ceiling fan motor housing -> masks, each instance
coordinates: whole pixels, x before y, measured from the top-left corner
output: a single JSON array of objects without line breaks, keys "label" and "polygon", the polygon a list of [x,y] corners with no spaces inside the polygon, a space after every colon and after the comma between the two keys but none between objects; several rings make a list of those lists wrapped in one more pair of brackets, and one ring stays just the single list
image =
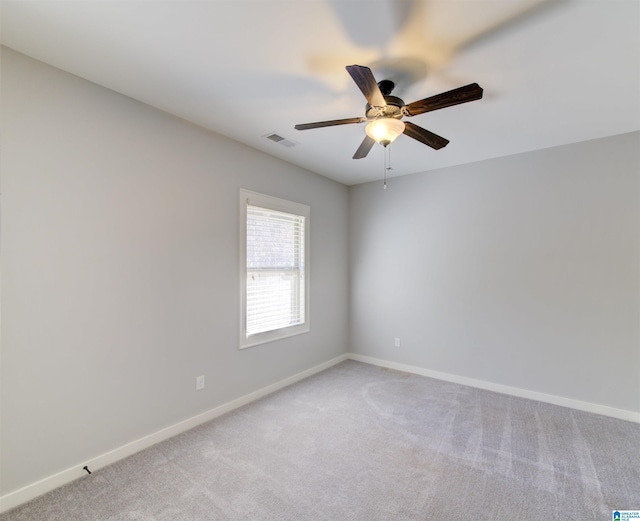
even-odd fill
[{"label": "ceiling fan motor housing", "polygon": [[375,107],[368,103],[366,104],[365,113],[367,119],[371,120],[383,117],[389,117],[399,119],[403,117],[402,109],[405,105],[404,101],[398,97],[387,95],[383,95],[387,106],[383,107]]}]

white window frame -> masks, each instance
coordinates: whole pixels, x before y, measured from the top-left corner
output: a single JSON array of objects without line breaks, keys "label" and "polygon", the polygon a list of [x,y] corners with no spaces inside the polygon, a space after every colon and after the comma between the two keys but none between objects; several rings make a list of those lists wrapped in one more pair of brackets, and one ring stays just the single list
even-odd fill
[{"label": "white window frame", "polygon": [[[240,189],[240,281],[241,323],[239,344],[240,350],[249,347],[305,333],[310,331],[310,246],[310,206],[246,190]],[[279,211],[304,217],[304,293],[305,311],[303,323],[274,330],[251,335],[247,335],[247,209],[248,205]]]}]

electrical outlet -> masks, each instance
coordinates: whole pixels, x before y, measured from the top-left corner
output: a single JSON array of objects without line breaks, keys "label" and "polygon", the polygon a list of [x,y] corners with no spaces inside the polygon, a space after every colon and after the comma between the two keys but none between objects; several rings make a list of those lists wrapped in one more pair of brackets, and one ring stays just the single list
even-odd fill
[{"label": "electrical outlet", "polygon": [[196,378],[196,390],[200,390],[204,389],[205,385],[205,376],[199,376],[197,377]]},{"label": "electrical outlet", "polygon": [[395,347],[400,347],[401,345],[400,338],[397,338],[396,336],[395,341]]}]

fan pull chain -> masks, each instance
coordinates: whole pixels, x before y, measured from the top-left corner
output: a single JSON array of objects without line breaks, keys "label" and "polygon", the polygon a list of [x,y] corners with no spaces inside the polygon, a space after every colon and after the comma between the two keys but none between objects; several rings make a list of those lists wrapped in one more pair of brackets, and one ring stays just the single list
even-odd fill
[{"label": "fan pull chain", "polygon": [[384,168],[383,179],[384,177],[383,189],[386,190],[387,188],[387,184],[386,180],[387,174],[387,153],[388,147],[384,147]]},{"label": "fan pull chain", "polygon": [[387,172],[391,170],[392,170],[391,164],[390,151],[390,147],[386,146],[384,150],[384,180],[383,189],[387,190]]}]

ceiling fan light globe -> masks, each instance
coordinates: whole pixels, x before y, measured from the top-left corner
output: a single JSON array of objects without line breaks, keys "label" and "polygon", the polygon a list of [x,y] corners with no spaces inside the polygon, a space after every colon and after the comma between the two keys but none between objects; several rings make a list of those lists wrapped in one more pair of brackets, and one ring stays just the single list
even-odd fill
[{"label": "ceiling fan light globe", "polygon": [[405,124],[400,120],[392,118],[381,118],[372,122],[367,125],[365,130],[367,135],[375,141],[386,146],[394,141],[398,136],[404,132]]}]

